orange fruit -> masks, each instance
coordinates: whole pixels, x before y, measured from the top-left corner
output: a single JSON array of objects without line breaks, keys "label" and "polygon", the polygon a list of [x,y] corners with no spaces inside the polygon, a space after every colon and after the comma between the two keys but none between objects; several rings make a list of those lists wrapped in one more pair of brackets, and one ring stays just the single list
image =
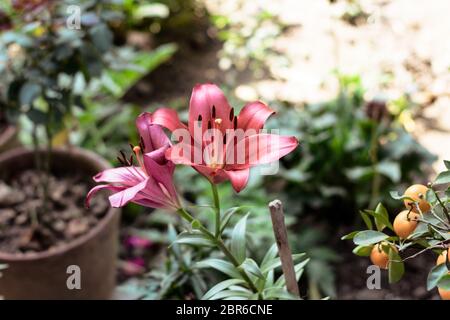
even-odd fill
[{"label": "orange fruit", "polygon": [[442,300],[450,300],[450,290],[446,290],[439,288],[438,287],[438,291],[440,296]]},{"label": "orange fruit", "polygon": [[447,251],[443,251],[438,257],[436,263],[436,265],[439,265],[446,262],[446,258],[448,253],[448,249]]},{"label": "orange fruit", "polygon": [[395,232],[399,237],[403,239],[408,237],[415,229],[417,226],[417,219],[421,216],[417,213],[413,212],[409,212],[408,210],[404,210],[399,213],[396,217],[394,221],[393,226]]},{"label": "orange fruit", "polygon": [[[383,269],[388,269],[389,257],[387,253],[383,251],[381,242],[373,246],[370,256],[370,259],[373,264],[378,266]],[[397,251],[396,247],[392,247],[393,249]]]},{"label": "orange fruit", "polygon": [[[426,193],[428,189],[425,185],[417,184],[415,184],[409,187],[408,187],[404,193],[404,195],[412,199],[416,202],[417,202],[420,209],[422,213],[428,212],[431,208],[430,204],[426,201]],[[411,200],[405,198],[404,203],[407,209],[413,208],[412,209],[413,211],[418,212],[417,207]]]}]

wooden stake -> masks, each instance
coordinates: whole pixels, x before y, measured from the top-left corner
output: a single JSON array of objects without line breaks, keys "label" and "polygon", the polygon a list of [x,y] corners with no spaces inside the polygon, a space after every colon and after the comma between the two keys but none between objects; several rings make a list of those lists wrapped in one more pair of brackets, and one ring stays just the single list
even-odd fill
[{"label": "wooden stake", "polygon": [[299,290],[295,274],[294,266],[290,248],[288,243],[287,232],[284,219],[284,214],[281,200],[273,200],[269,205],[273,227],[275,237],[278,248],[280,258],[282,265],[282,270],[285,277],[287,290],[300,298]]}]

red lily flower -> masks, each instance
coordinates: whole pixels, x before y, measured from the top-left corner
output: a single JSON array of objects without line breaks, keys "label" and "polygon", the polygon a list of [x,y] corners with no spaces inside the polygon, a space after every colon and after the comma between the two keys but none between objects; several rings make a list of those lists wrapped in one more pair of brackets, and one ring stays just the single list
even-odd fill
[{"label": "red lily flower", "polygon": [[253,102],[244,106],[239,115],[235,115],[222,91],[215,84],[199,84],[194,87],[191,97],[189,112],[189,122],[187,126],[180,121],[175,110],[164,108],[156,110],[151,116],[152,123],[161,125],[172,131],[180,142],[166,151],[166,157],[177,164],[190,165],[214,183],[230,180],[236,192],[240,192],[247,184],[250,168],[256,165],[274,162],[289,153],[297,147],[298,143],[297,138],[264,133],[261,132],[266,121],[274,111],[261,102]]},{"label": "red lily flower", "polygon": [[125,205],[129,202],[133,202],[143,206],[155,208],[165,208],[178,210],[181,207],[178,198],[173,182],[173,174],[175,166],[173,163],[165,158],[165,152],[171,145],[161,126],[150,123],[150,113],[143,113],[137,118],[136,123],[141,139],[140,146],[136,146],[132,148],[138,162],[138,166],[133,165],[133,155],[128,161],[122,152],[123,158],[118,160],[125,166],[117,168],[108,169],[100,173],[93,177],[94,181],[107,184],[98,185],[91,189],[86,198],[86,206],[88,207],[91,198],[99,191],[103,189],[107,189],[116,192],[108,198],[112,207],[121,207]]}]

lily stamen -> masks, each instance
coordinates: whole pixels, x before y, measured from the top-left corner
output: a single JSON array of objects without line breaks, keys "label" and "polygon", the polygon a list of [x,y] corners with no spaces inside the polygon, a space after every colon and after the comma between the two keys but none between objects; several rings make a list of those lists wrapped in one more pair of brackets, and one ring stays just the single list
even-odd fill
[{"label": "lily stamen", "polygon": [[135,155],[138,163],[139,165],[143,170],[146,174],[148,177],[148,174],[146,170],[143,162],[143,158],[141,156],[141,147],[139,146],[135,146],[132,148]]}]

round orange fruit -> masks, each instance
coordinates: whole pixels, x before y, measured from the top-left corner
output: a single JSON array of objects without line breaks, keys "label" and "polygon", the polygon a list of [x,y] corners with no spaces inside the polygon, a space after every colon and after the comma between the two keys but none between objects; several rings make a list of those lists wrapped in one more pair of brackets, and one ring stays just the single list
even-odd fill
[{"label": "round orange fruit", "polygon": [[[373,246],[370,256],[370,259],[373,264],[378,266],[383,269],[387,269],[388,268],[389,258],[388,254],[382,249],[382,245],[383,244],[379,243]],[[393,247],[395,251],[397,249]]]},{"label": "round orange fruit", "polygon": [[439,288],[438,287],[438,291],[440,296],[442,300],[450,300],[450,290],[446,290]]},{"label": "round orange fruit", "polygon": [[439,265],[446,262],[446,258],[448,253],[448,249],[447,251],[443,251],[438,257],[436,263],[436,265]]},{"label": "round orange fruit", "polygon": [[[421,212],[423,213],[428,212],[431,208],[430,204],[426,201],[426,193],[428,189],[425,185],[418,184],[414,184],[405,190],[404,195],[412,199],[416,202],[417,202]],[[404,203],[407,209],[411,209],[411,206],[413,211],[418,212],[417,207],[411,200],[405,198]]]},{"label": "round orange fruit", "polygon": [[393,226],[395,232],[400,238],[404,239],[408,237],[416,228],[418,223],[417,220],[420,216],[419,214],[411,211],[405,210],[399,213],[396,217],[394,221]]}]

